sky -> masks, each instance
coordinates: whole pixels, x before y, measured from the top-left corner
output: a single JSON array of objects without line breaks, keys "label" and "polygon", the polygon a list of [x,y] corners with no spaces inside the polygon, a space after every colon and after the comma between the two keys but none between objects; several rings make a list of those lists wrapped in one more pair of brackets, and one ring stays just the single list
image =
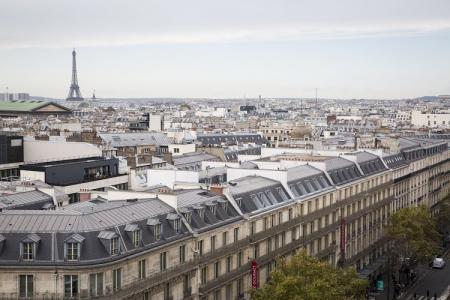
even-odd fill
[{"label": "sky", "polygon": [[0,92],[27,92],[31,95],[64,98],[68,95],[71,77],[71,50],[76,47],[79,83],[83,96],[90,97],[95,89],[97,97],[156,97],[217,98],[295,97],[304,98],[314,97],[316,87],[319,97],[343,99],[356,98],[397,99],[429,95],[450,94],[450,0],[291,0],[160,0],[126,0],[0,0]]}]

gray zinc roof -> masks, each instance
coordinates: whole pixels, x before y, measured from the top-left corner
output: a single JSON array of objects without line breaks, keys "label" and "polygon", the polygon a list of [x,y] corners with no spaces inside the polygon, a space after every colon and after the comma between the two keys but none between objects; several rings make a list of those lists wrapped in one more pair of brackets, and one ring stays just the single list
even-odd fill
[{"label": "gray zinc roof", "polygon": [[167,145],[171,143],[170,138],[166,134],[159,132],[146,132],[144,133],[102,133],[98,136],[104,141],[111,144],[112,147],[139,146],[137,145],[156,145],[158,146],[163,145]]},{"label": "gray zinc roof", "polygon": [[30,209],[42,209],[43,205],[48,203],[53,204],[53,200],[52,197],[40,191],[36,190],[35,191],[23,192],[13,194],[5,195],[0,196],[0,209],[19,209],[23,208]]}]

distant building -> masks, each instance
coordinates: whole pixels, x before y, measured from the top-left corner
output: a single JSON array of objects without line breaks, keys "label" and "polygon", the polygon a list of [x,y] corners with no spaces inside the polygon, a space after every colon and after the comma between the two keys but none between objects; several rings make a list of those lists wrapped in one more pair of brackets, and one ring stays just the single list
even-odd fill
[{"label": "distant building", "polygon": [[[61,187],[61,190],[70,197],[69,203],[80,202],[79,193],[86,190],[102,190],[108,187],[114,187],[118,189],[128,189],[128,174],[119,174],[119,160],[116,158],[91,157],[86,158],[48,162],[33,164],[22,165],[20,169],[21,180],[40,180],[50,185]],[[65,203],[59,203],[61,207]]]},{"label": "distant building", "polygon": [[52,102],[39,101],[35,100],[29,101],[21,100],[23,101],[6,101],[0,102],[0,117],[16,117],[22,115],[51,115],[49,114],[58,115],[65,115],[73,113],[70,109],[59,104]]},{"label": "distant building", "polygon": [[138,120],[130,122],[129,128],[133,131],[163,131],[164,129],[164,115],[160,113],[144,113]]},{"label": "distant building", "polygon": [[24,157],[23,136],[12,136],[0,135],[0,164],[6,164],[22,162],[24,161]]},{"label": "distant building", "polygon": [[421,127],[428,127],[432,128],[439,127],[450,127],[450,112],[435,112],[429,113],[418,111],[412,111],[411,114],[411,122],[414,126]]},{"label": "distant building", "polygon": [[22,100],[26,100],[26,101],[30,100],[30,95],[27,93],[0,93],[0,101],[7,101]]}]

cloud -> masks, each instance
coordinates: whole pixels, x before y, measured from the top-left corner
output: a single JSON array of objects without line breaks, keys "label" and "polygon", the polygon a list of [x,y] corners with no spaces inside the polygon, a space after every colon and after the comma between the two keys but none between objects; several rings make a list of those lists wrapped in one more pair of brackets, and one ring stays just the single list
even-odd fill
[{"label": "cloud", "polygon": [[338,24],[318,25],[287,24],[258,26],[253,28],[249,27],[241,29],[216,29],[206,30],[193,29],[186,31],[174,30],[162,33],[155,32],[121,33],[101,32],[89,31],[82,36],[62,35],[56,39],[52,34],[44,34],[40,35],[4,38],[0,38],[0,48],[7,49],[30,48],[50,48],[83,47],[103,47],[158,44],[184,44],[256,42],[311,40],[354,39],[387,37],[410,36],[450,31],[450,20],[434,20],[432,21],[396,22],[388,22],[376,24],[352,24],[342,25]]}]

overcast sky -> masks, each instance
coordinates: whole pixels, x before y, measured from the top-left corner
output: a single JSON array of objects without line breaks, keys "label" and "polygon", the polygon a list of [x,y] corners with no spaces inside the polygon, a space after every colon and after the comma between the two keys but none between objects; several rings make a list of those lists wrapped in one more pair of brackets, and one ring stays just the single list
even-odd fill
[{"label": "overcast sky", "polygon": [[450,0],[342,0],[338,1],[226,0],[133,1],[97,0],[0,0],[0,91],[4,91],[8,85],[10,92],[28,92],[35,95],[63,98],[67,96],[71,75],[71,51],[74,46],[77,51],[79,84],[84,97],[90,97],[94,88],[98,97],[255,97],[260,94],[264,97],[313,97],[315,88],[319,89],[319,97],[342,98],[403,98],[427,95],[450,94]]}]

